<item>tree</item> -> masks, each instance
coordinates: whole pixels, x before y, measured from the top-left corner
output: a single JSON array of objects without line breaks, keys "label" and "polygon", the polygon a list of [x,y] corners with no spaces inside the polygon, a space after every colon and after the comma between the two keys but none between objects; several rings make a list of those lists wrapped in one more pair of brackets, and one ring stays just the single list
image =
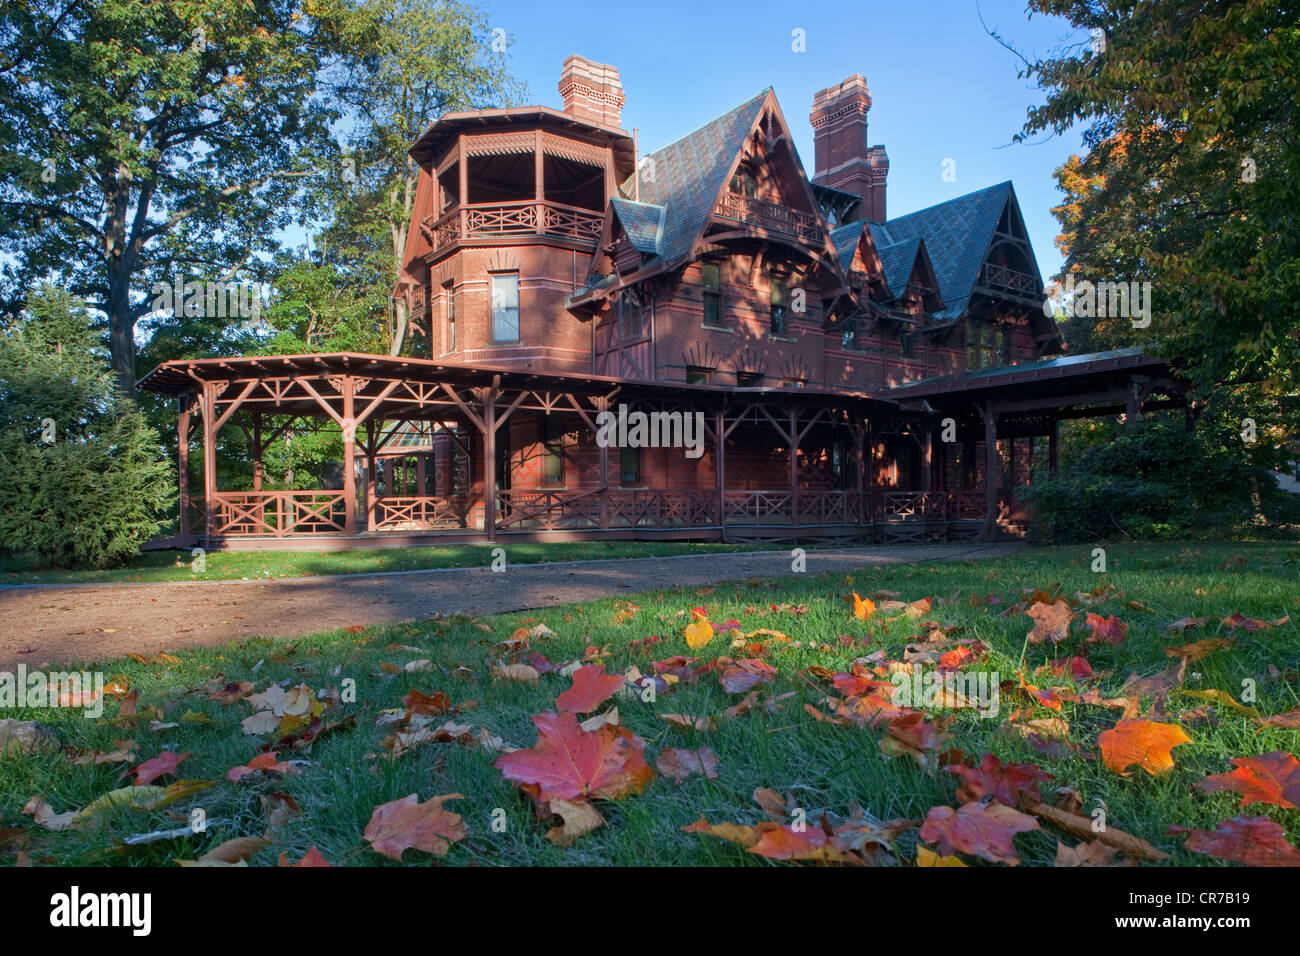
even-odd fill
[{"label": "tree", "polygon": [[331,123],[340,115],[320,87],[332,69],[345,76],[348,59],[369,48],[375,23],[346,0],[186,0],[168,3],[137,0],[37,0],[0,5],[0,43],[6,51],[0,63],[0,237],[14,256],[2,278],[8,312],[16,313],[34,281],[55,280],[107,316],[113,366],[122,392],[132,393],[135,377],[135,323],[154,308],[153,283],[183,281],[190,272],[232,277],[247,269],[256,255],[276,249],[275,230],[290,222],[301,181],[332,159]]},{"label": "tree", "polygon": [[143,414],[116,389],[114,377],[88,314],[68,294],[47,288],[32,298],[30,311],[0,341],[0,536],[0,552],[33,557],[42,565],[103,567],[136,555],[142,544],[159,531],[175,498],[171,467],[160,454],[158,436],[147,426]]},{"label": "tree", "polygon": [[[428,125],[447,112],[518,105],[527,89],[506,72],[504,38],[492,32],[481,10],[455,0],[444,0],[435,4],[405,0],[365,0],[365,8],[379,25],[372,59],[357,71],[347,93],[350,115],[355,116],[342,175],[333,180],[335,219],[323,238],[334,247],[350,246],[355,257],[364,252],[364,267],[384,272],[389,293],[401,273],[420,169],[407,152]],[[400,354],[407,332],[408,316],[404,298],[394,297],[389,352]]]},{"label": "tree", "polygon": [[1260,0],[1209,2],[1202,0],[1030,0],[1029,11],[1062,16],[1094,38],[1083,50],[1067,48],[1031,64],[1026,71],[1047,93],[1046,102],[1031,109],[1020,137],[1067,130],[1083,122],[1087,156],[1069,161],[1057,174],[1067,199],[1056,211],[1063,224],[1064,271],[1094,281],[1151,280],[1154,302],[1152,327],[1143,331],[1124,321],[1080,321],[1066,328],[1073,346],[1138,345],[1184,364],[1197,406],[1231,391],[1233,408],[1257,419],[1261,432],[1279,446],[1300,427],[1300,321],[1291,305],[1300,298],[1300,231],[1296,224],[1300,186],[1292,172],[1299,167],[1300,15],[1294,8]]}]

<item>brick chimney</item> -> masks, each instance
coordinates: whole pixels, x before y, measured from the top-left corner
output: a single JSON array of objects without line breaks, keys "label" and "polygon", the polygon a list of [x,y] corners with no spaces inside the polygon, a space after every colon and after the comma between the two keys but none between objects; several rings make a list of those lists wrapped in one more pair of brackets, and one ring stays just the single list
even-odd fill
[{"label": "brick chimney", "polygon": [[620,129],[620,115],[625,99],[618,69],[610,65],[597,63],[575,54],[568,57],[564,62],[558,89],[564,100],[564,111],[581,120]]},{"label": "brick chimney", "polygon": [[854,74],[838,84],[820,91],[815,95],[810,117],[814,132],[815,162],[814,182],[860,196],[863,200],[851,218],[883,222],[886,217],[886,182],[889,164],[884,146],[867,146],[867,115],[872,102],[865,78],[859,74]]}]

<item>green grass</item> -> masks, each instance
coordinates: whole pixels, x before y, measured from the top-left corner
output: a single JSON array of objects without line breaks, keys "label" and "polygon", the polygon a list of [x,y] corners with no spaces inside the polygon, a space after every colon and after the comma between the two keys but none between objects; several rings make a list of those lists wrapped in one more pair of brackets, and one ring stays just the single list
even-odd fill
[{"label": "green grass", "polygon": [[[0,558],[0,584],[152,582],[202,580],[258,579],[486,566],[492,562],[493,545],[457,544],[453,545],[354,550],[337,552],[262,551],[250,552],[209,552],[204,555],[204,571],[196,571],[191,550],[146,552],[122,567],[102,570],[37,568],[15,558]],[[651,557],[759,550],[781,547],[772,545],[671,542],[594,541],[562,543],[511,542],[507,547],[511,564]]]},{"label": "green grass", "polygon": [[[844,671],[865,648],[842,646],[837,636],[872,637],[895,658],[919,632],[915,620],[856,622],[844,597],[850,591],[898,590],[904,599],[936,598],[927,618],[990,645],[983,667],[1010,677],[1019,667],[1078,652],[1083,638],[1075,635],[1054,651],[1024,646],[1030,618],[997,614],[1031,589],[1059,583],[1068,597],[1109,583],[1119,590],[1092,612],[1119,615],[1130,627],[1125,642],[1089,653],[1104,696],[1133,671],[1149,675],[1168,666],[1164,647],[1216,636],[1236,636],[1236,645],[1189,666],[1184,688],[1226,690],[1238,697],[1245,678],[1258,682],[1257,708],[1267,716],[1300,707],[1295,676],[1300,667],[1300,548],[1293,544],[1203,545],[1160,544],[1109,548],[1109,574],[1091,573],[1091,548],[1034,549],[992,562],[897,566],[819,578],[799,577],[631,596],[639,611],[619,624],[617,599],[481,619],[452,618],[290,640],[261,639],[178,655],[179,662],[102,661],[106,675],[123,674],[140,693],[140,707],[162,706],[170,722],[191,709],[215,721],[160,731],[87,720],[70,710],[4,714],[43,721],[59,734],[64,747],[109,750],[115,741],[133,737],[142,761],[167,748],[193,752],[179,776],[220,782],[165,811],[114,811],[99,830],[46,833],[19,811],[37,793],[62,813],[128,783],[124,765],[73,766],[66,751],[0,759],[0,861],[11,862],[20,843],[32,861],[71,864],[163,865],[197,856],[232,836],[261,835],[266,825],[258,795],[279,790],[290,794],[303,810],[251,863],[272,865],[283,850],[295,861],[313,844],[334,864],[392,865],[362,842],[362,833],[376,805],[408,795],[465,794],[447,807],[463,815],[470,834],[443,859],[452,865],[770,865],[737,846],[680,828],[698,819],[757,823],[762,815],[749,796],[756,786],[792,793],[811,821],[822,808],[843,815],[854,802],[879,818],[923,818],[933,805],[955,805],[956,777],[878,751],[879,731],[818,723],[803,710],[823,696],[803,673],[811,664]],[[454,744],[427,744],[392,760],[381,745],[390,728],[376,726],[376,716],[411,690],[446,692],[462,710],[451,719],[484,726],[517,747],[531,747],[537,737],[529,716],[551,708],[571,681],[553,673],[530,685],[492,679],[485,663],[516,628],[545,623],[557,635],[532,647],[555,663],[576,659],[589,644],[610,650],[604,666],[611,673],[688,651],[680,632],[691,608],[703,604],[713,622],[737,618],[745,630],[778,629],[803,646],[770,654],[780,674],[766,690],[794,693],[775,714],[756,711],[703,733],[669,727],[659,713],[716,714],[737,701],[711,675],[646,701],[618,700],[623,724],[646,740],[650,763],[663,747],[711,747],[719,757],[719,779],[688,778],[680,787],[660,775],[640,794],[602,805],[607,824],[564,850],[547,841],[529,800],[492,766],[493,755]],[[971,710],[952,711],[951,747],[1038,764],[1057,777],[1051,785],[1078,788],[1088,812],[1104,800],[1110,824],[1173,854],[1173,865],[1214,864],[1165,833],[1170,824],[1213,830],[1217,821],[1264,810],[1300,845],[1300,811],[1257,806],[1240,810],[1234,793],[1201,794],[1193,785],[1205,775],[1229,771],[1231,757],[1299,749],[1300,731],[1265,728],[1212,704],[1213,719],[1184,726],[1192,741],[1175,749],[1176,768],[1160,778],[1136,769],[1127,778],[1110,771],[1098,759],[1097,735],[1114,724],[1118,711],[1065,703],[1077,752],[1052,760],[997,728],[1018,702],[1004,694],[999,719],[981,719]],[[357,716],[355,727],[321,738],[307,753],[280,754],[311,761],[298,775],[226,783],[226,771],[251,759],[265,739],[240,733],[248,705],[211,703],[198,687],[218,676],[222,681],[305,681],[315,690],[355,678],[358,701],[326,716]],[[213,824],[208,833],[123,848],[128,835],[182,826],[191,807],[203,807]],[[1024,865],[1051,865],[1058,834],[1045,830],[1019,835],[1015,842]],[[1227,632],[1219,619],[1233,613],[1288,622],[1269,630]],[[1188,615],[1212,618],[1203,628],[1170,638],[1163,625]],[[382,665],[430,657],[437,671],[391,674]],[[904,866],[916,859],[917,833],[901,836],[895,854]],[[1167,704],[1171,718],[1204,702],[1175,693]],[[705,660],[728,653],[728,633],[694,654]],[[993,593],[1003,604],[973,606],[970,597]],[[504,833],[489,826],[497,808],[506,811]],[[408,850],[405,863],[426,866],[429,855]],[[647,650],[631,642],[652,635],[665,638]],[[420,653],[386,649],[392,643],[419,646]],[[22,835],[5,844],[6,827]],[[780,607],[806,604],[802,615]],[[1038,707],[1028,717],[1053,715]]]}]

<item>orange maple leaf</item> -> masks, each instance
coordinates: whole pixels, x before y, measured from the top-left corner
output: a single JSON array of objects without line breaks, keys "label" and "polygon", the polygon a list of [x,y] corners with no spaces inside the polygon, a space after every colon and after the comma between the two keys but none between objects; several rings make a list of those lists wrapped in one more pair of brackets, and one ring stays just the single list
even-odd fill
[{"label": "orange maple leaf", "polygon": [[1136,764],[1153,776],[1172,770],[1175,764],[1171,748],[1192,741],[1177,725],[1160,723],[1142,719],[1122,719],[1114,728],[1100,733],[1098,740],[1105,766],[1126,777],[1128,768]]},{"label": "orange maple leaf", "polygon": [[136,778],[135,786],[146,786],[159,777],[170,774],[175,774],[178,765],[190,756],[192,752],[186,752],[181,754],[171,751],[163,751],[157,756],[141,763],[133,771]]},{"label": "orange maple leaf", "polygon": [[876,609],[874,602],[869,599],[863,599],[855,592],[853,592],[854,614],[857,619],[865,621],[875,613]]}]

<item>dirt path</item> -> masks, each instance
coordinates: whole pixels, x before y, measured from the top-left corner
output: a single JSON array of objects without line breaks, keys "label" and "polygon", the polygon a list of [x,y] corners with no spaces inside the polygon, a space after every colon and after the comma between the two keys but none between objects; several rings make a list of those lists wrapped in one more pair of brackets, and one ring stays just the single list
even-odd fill
[{"label": "dirt path", "polygon": [[[427,618],[439,613],[489,614],[595,599],[604,596],[759,577],[785,577],[791,573],[791,558],[785,551],[512,566],[500,574],[484,568],[245,581],[19,586],[0,587],[0,670],[24,661],[30,666],[103,660],[131,652],[147,655],[186,647],[209,646],[257,635],[290,636],[344,627]],[[908,562],[928,562],[997,557],[1020,549],[1018,544],[949,544],[941,545],[905,545],[837,551],[807,551],[807,574]]]}]

